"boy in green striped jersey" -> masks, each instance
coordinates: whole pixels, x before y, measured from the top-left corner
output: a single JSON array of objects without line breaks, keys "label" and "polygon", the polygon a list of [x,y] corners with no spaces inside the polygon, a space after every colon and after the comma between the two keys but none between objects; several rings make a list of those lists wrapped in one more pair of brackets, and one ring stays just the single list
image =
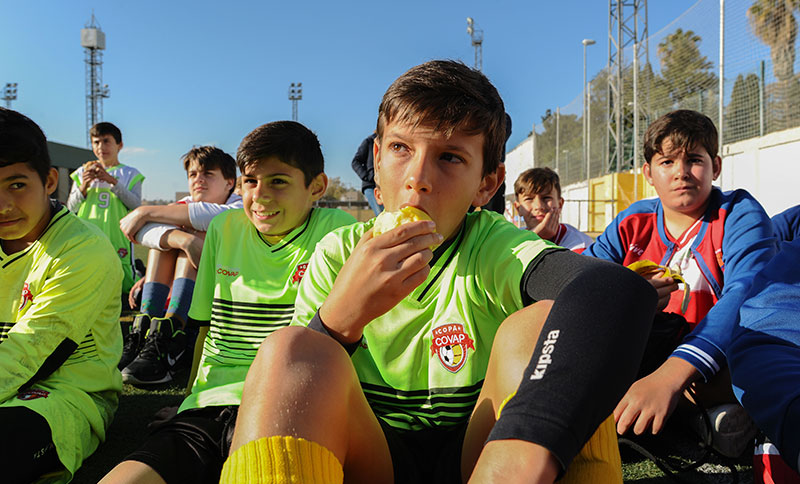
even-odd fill
[{"label": "boy in green striped jersey", "polygon": [[122,383],[116,364],[121,354],[122,340],[119,328],[121,270],[111,244],[99,229],[77,217],[59,203],[50,199],[58,183],[58,172],[51,165],[44,134],[33,121],[14,111],[0,108],[0,423],[0,453],[3,457],[2,481],[12,483],[30,483],[47,473],[46,482],[66,482],[104,439],[115,412]]},{"label": "boy in green striped jersey", "polygon": [[261,342],[274,331],[289,324],[293,316],[295,296],[311,255],[318,241],[332,229],[355,222],[354,218],[342,210],[311,207],[326,192],[327,178],[323,171],[323,158],[317,137],[301,124],[289,120],[263,125],[246,136],[238,149],[237,163],[242,175],[243,209],[228,210],[215,216],[211,222],[205,239],[189,316],[201,324],[196,350],[199,363],[189,394],[180,406],[178,415],[157,429],[141,447],[107,475],[102,482],[181,482],[216,483],[229,446],[247,372]]},{"label": "boy in green striped jersey", "polygon": [[[328,235],[317,246],[299,292],[292,326],[278,331],[264,342],[249,372],[229,458],[220,482],[462,482],[551,482],[565,472],[564,482],[621,482],[621,467],[611,411],[635,375],[656,303],[655,291],[629,271],[575,254],[516,227],[490,211],[466,212],[487,203],[504,179],[504,168],[500,161],[505,140],[505,109],[499,94],[483,74],[455,61],[432,61],[408,70],[389,87],[380,105],[374,149],[375,173],[381,201],[389,212],[410,206],[428,213],[432,221],[414,221],[373,237],[373,221],[347,226]],[[614,303],[621,292],[631,299],[627,304]]]},{"label": "boy in green striped jersey", "polygon": [[108,122],[101,122],[94,125],[90,131],[92,150],[98,160],[89,161],[69,175],[74,182],[67,201],[67,207],[81,218],[89,221],[100,228],[108,237],[118,254],[124,274],[122,290],[126,296],[135,282],[135,273],[133,263],[133,245],[120,229],[120,220],[131,211],[141,205],[143,175],[135,168],[120,163],[118,157],[123,147],[122,134],[118,127]]}]

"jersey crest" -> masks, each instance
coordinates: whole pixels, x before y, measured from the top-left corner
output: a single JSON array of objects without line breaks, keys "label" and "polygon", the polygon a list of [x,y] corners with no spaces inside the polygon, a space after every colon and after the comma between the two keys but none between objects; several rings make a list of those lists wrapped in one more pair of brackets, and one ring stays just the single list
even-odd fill
[{"label": "jersey crest", "polygon": [[468,350],[475,350],[474,341],[469,337],[464,328],[464,325],[459,323],[450,323],[434,328],[432,332],[431,355],[437,355],[438,359],[445,369],[453,373],[458,372],[464,365],[468,356]]},{"label": "jersey crest", "polygon": [[33,301],[33,296],[30,291],[29,286],[27,282],[25,282],[22,290],[21,299],[21,303],[19,307],[18,311],[22,311],[27,305]]},{"label": "jersey crest", "polygon": [[292,279],[292,283],[299,283],[304,275],[306,271],[308,265],[307,261],[306,263],[302,263],[298,265],[295,269]]},{"label": "jersey crest", "polygon": [[47,398],[50,392],[44,390],[36,389],[31,389],[26,391],[18,393],[17,398],[20,400],[27,401],[34,400],[40,398]]},{"label": "jersey crest", "polygon": [[117,252],[119,257],[121,258],[125,258],[127,256],[128,252],[128,250],[124,248],[119,248]]}]

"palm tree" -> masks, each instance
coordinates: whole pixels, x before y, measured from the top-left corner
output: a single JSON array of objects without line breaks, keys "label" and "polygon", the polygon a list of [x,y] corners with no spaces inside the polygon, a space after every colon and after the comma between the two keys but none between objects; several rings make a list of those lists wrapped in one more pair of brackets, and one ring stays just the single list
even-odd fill
[{"label": "palm tree", "polygon": [[777,81],[785,81],[792,78],[794,74],[793,69],[795,58],[794,44],[797,36],[798,26],[792,10],[800,6],[800,0],[756,0],[747,11],[747,15],[751,28],[763,43],[770,47],[773,66],[773,72]]},{"label": "palm tree", "polygon": [[800,7],[800,0],[756,0],[747,11],[748,22],[758,38],[770,48],[774,76],[778,82],[776,97],[778,108],[776,113],[774,129],[785,129],[794,125],[799,116],[792,107],[792,99],[798,95],[798,87],[794,77],[794,65],[796,54],[794,46],[797,37],[798,27],[793,10]]}]

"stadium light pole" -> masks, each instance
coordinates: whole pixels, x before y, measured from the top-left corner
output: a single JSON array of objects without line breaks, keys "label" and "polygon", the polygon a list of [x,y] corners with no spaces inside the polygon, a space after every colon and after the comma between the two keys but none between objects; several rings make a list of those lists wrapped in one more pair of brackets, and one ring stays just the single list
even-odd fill
[{"label": "stadium light pole", "polygon": [[590,206],[591,195],[590,180],[590,160],[588,136],[589,132],[589,122],[588,118],[589,102],[589,91],[587,83],[587,56],[586,52],[587,46],[597,43],[592,39],[582,39],[583,51],[583,112],[582,116],[583,120],[583,160],[586,172],[587,194],[587,224],[586,228],[589,229],[591,207]]},{"label": "stadium light pole", "polygon": [[292,121],[298,121],[298,101],[302,99],[302,83],[298,82],[299,83],[291,83],[289,90],[288,98],[292,103]]},{"label": "stadium light pole", "polygon": [[597,43],[591,39],[582,39],[583,51],[583,112],[582,116],[583,120],[583,159],[586,169],[587,188],[588,190],[589,172],[589,159],[587,139],[589,124],[587,117],[587,109],[589,102],[588,98],[587,77],[587,46]]},{"label": "stadium light pole", "polygon": [[2,100],[6,101],[6,107],[11,110],[11,102],[17,99],[18,85],[17,83],[6,83],[2,91],[3,97],[2,95]]},{"label": "stadium light pole", "polygon": [[474,18],[470,17],[467,17],[467,32],[470,36],[471,40],[471,44],[475,49],[475,69],[482,72],[482,52],[483,30],[475,28]]}]

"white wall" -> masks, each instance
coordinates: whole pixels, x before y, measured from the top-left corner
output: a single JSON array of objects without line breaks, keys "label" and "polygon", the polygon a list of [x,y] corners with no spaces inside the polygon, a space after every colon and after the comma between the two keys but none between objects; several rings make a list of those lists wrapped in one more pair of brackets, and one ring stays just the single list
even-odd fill
[{"label": "white wall", "polygon": [[561,221],[570,224],[584,232],[588,230],[588,204],[587,206],[588,192],[587,184],[585,181],[566,186],[562,186],[562,197],[565,201],[561,214]]},{"label": "white wall", "polygon": [[532,137],[528,137],[522,142],[506,154],[505,167],[506,165],[506,189],[505,194],[507,199],[514,196],[514,183],[523,171],[534,167],[533,151],[534,149],[534,142]]},{"label": "white wall", "polygon": [[720,187],[724,190],[743,188],[749,191],[764,207],[768,214],[772,216],[791,206],[800,204],[800,191],[797,186],[800,182],[800,127],[774,133],[761,137],[726,145],[723,150],[722,174],[719,180]]}]

